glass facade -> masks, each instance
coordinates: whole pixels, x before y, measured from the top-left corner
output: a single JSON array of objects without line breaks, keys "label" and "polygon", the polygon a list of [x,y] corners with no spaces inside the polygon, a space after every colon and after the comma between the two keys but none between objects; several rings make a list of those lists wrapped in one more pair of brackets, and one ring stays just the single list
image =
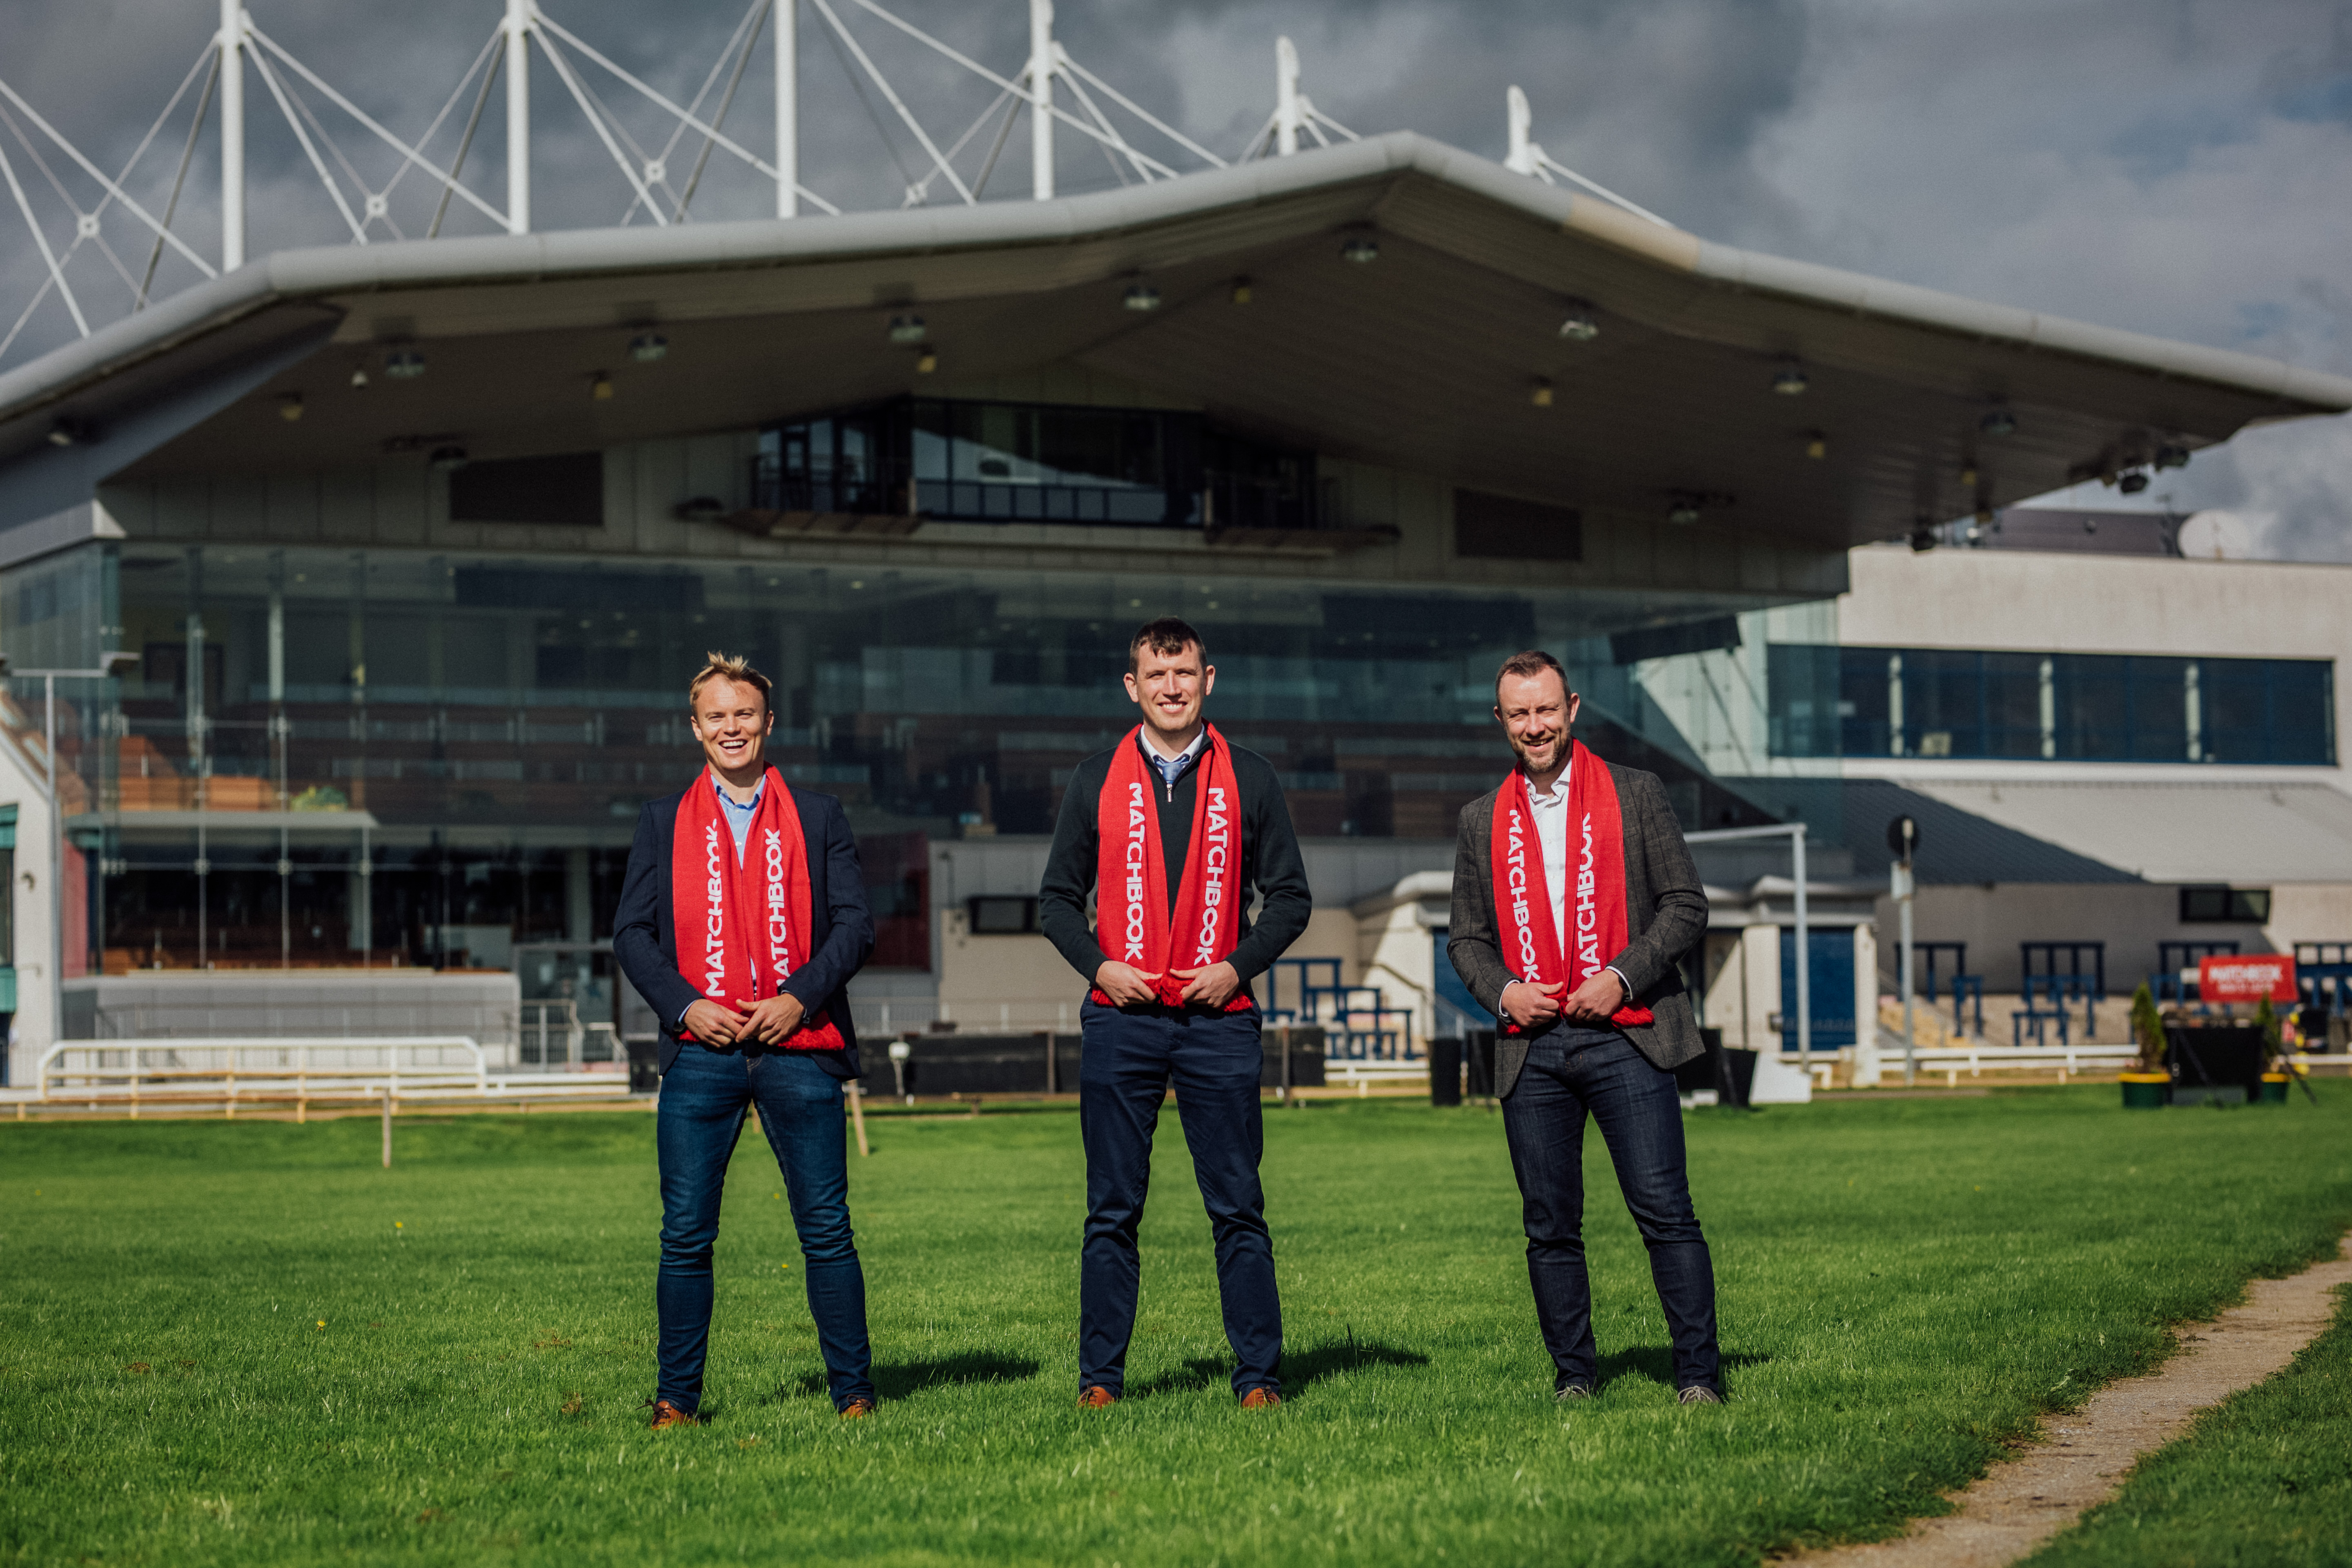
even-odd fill
[{"label": "glass facade", "polygon": [[1768,663],[1772,753],[1783,757],[1885,757],[2334,765],[2336,757],[2332,661],[2052,654],[1998,651],[1776,645]]},{"label": "glass facade", "polygon": [[772,510],[921,515],[943,521],[1065,522],[1153,527],[1316,527],[1318,516],[1315,458],[1213,428],[1192,412],[947,399],[902,399],[784,424],[762,432],[750,486],[755,506]]},{"label": "glass facade", "polygon": [[[91,967],[520,963],[516,949],[604,938],[640,803],[682,786],[701,764],[684,716],[683,682],[710,647],[742,651],[778,679],[773,760],[791,782],[840,795],[858,832],[885,967],[928,968],[930,839],[1049,832],[1074,766],[1134,722],[1120,684],[1127,635],[1146,617],[1177,612],[1202,628],[1220,674],[1212,717],[1276,765],[1302,835],[1451,839],[1459,807],[1499,779],[1507,758],[1488,715],[1497,660],[1528,645],[1558,649],[1589,696],[1585,732],[1604,753],[1659,772],[1685,819],[1717,825],[1765,817],[1643,728],[1655,722],[1577,593],[1377,587],[1223,575],[1162,576],[637,562],[247,546],[172,547],[125,542],[89,545],[9,574],[0,645],[17,664],[88,665],[110,647],[141,654],[130,679],[61,684],[68,828],[97,863],[89,915]],[[21,716],[39,690],[19,680],[12,693]]]}]

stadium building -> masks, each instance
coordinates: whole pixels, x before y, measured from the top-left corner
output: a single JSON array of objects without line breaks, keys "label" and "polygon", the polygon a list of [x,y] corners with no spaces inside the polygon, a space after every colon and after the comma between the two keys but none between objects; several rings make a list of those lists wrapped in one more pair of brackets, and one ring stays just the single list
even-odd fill
[{"label": "stadium building", "polygon": [[[1658,772],[1691,828],[1808,820],[1823,877],[1866,923],[1885,790],[1905,790],[2146,887],[2242,881],[2220,858],[2135,858],[2026,805],[2087,783],[2148,788],[2147,832],[2200,817],[2181,791],[2229,785],[2229,813],[2341,785],[2332,621],[2300,569],[2099,559],[2052,576],[2025,552],[1876,549],[2082,479],[2175,465],[2252,422],[2352,408],[2351,381],[1723,247],[1407,132],[1110,192],[947,209],[384,244],[271,254],[0,376],[0,645],[15,670],[124,668],[58,679],[58,814],[45,804],[44,680],[13,678],[0,807],[12,806],[14,1071],[55,1037],[49,953],[63,973],[68,1032],[125,1027],[122,997],[159,983],[292,984],[326,969],[513,971],[521,994],[642,1034],[603,949],[636,806],[693,773],[682,684],[705,648],[741,649],[780,680],[776,763],[849,806],[880,931],[862,1024],[1051,1026],[1077,986],[1034,929],[1035,879],[1064,780],[1130,722],[1118,680],[1132,625],[1175,613],[1202,627],[1220,674],[1211,717],[1279,768],[1309,851],[1318,913],[1301,947],[1436,1026],[1452,979],[1438,961],[1454,814],[1507,764],[1487,712],[1498,658],[1539,644],[1570,663],[1601,752]],[[1706,875],[1748,908],[1771,904],[1772,848],[1711,856]],[[1953,922],[2004,921],[1975,875],[1949,884]]]}]

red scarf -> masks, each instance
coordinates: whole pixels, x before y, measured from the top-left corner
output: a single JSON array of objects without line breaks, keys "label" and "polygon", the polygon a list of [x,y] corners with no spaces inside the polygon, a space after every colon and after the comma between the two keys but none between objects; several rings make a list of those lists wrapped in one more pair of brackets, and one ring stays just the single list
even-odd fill
[{"label": "red scarf", "polygon": [[[1195,768],[1200,772],[1181,881],[1171,917],[1156,793],[1161,783],[1143,757],[1140,725],[1116,749],[1097,804],[1097,942],[1105,955],[1153,976],[1159,1004],[1177,1007],[1187,982],[1172,970],[1194,970],[1223,961],[1234,950],[1243,889],[1240,799],[1228,746],[1212,726]],[[1234,1013],[1253,1005],[1245,986],[1223,1009]],[[1096,989],[1091,999],[1109,1005],[1109,996]]]},{"label": "red scarf", "polygon": [[[752,874],[739,865],[736,845],[719,802],[717,783],[708,769],[686,793],[676,816],[672,852],[672,910],[680,972],[702,996],[740,1012],[780,993],[782,982],[806,955],[813,912],[813,894],[801,822],[788,788],[774,767],[768,768],[744,846]],[[808,1016],[780,1048],[793,1050],[839,1050],[846,1043],[824,1010]]]},{"label": "red scarf", "polygon": [[[1515,769],[1496,796],[1490,847],[1494,903],[1506,967],[1524,982],[1546,986],[1565,982],[1567,996],[1623,949],[1628,940],[1622,821],[1614,783],[1605,763],[1580,742],[1572,742],[1566,815],[1574,896],[1564,907],[1575,937],[1565,956],[1552,910],[1545,863],[1525,773]],[[1610,1020],[1619,1026],[1651,1025],[1654,1015],[1628,997]],[[1506,1017],[1498,1022],[1506,1035],[1524,1032]]]}]

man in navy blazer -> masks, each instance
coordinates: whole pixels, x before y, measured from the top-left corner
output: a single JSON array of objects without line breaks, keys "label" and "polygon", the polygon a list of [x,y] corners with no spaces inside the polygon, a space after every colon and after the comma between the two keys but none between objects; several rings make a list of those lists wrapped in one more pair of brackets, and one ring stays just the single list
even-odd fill
[{"label": "man in navy blazer", "polygon": [[[656,1297],[661,1333],[653,1429],[698,1423],[713,1293],[711,1260],[726,1172],[748,1110],[754,1106],[784,1179],[803,1253],[806,1289],[836,1409],[846,1418],[874,1411],[863,1280],[847,1211],[843,1084],[860,1073],[846,984],[870,955],[874,938],[854,838],[835,796],[786,791],[801,827],[811,900],[803,952],[774,994],[744,1006],[712,999],[679,970],[671,869],[679,810],[709,810],[692,792],[712,790],[742,867],[745,841],[772,781],[763,750],[773,723],[771,681],[741,659],[713,653],[688,688],[693,728],[710,766],[686,791],[646,805],[639,816],[614,923],[614,948],[621,969],[662,1021],[657,1147],[664,1214]],[[829,1021],[841,1041],[835,1048],[809,1049],[813,1025]]]}]

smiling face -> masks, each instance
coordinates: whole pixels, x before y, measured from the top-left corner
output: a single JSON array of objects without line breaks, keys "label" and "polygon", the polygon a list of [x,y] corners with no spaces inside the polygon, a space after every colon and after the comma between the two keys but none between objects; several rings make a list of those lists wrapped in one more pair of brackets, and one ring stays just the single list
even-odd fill
[{"label": "smiling face", "polygon": [[745,785],[756,780],[765,768],[764,745],[774,721],[764,695],[754,686],[717,676],[706,681],[693,698],[691,723],[713,771],[728,782]]},{"label": "smiling face", "polygon": [[1125,677],[1127,693],[1139,704],[1146,725],[1161,740],[1178,749],[1189,744],[1200,726],[1203,700],[1213,688],[1215,668],[1205,664],[1201,645],[1190,641],[1176,652],[1164,652],[1147,644],[1135,650],[1135,670]]},{"label": "smiling face", "polygon": [[1507,675],[1498,681],[1496,714],[1506,729],[1507,738],[1529,777],[1542,780],[1555,775],[1570,758],[1571,728],[1581,699],[1567,690],[1561,675],[1548,668],[1532,675]]}]

